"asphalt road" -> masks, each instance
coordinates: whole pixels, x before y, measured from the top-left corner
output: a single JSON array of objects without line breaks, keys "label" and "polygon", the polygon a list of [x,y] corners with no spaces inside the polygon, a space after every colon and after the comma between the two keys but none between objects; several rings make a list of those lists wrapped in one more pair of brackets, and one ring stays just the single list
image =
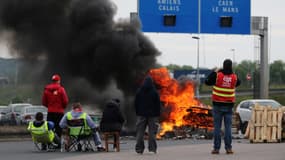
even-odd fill
[{"label": "asphalt road", "polygon": [[[107,154],[111,156],[115,153],[97,152],[58,152],[60,151],[52,152],[44,152],[35,150],[34,146],[31,140],[22,140],[20,141],[4,141],[0,142],[0,159],[3,160],[41,160],[64,159],[69,159],[73,157],[82,157],[87,156],[89,157],[94,155],[96,160],[96,155],[100,155]],[[158,148],[164,148],[173,147],[175,148],[185,146],[191,146],[195,147],[195,145],[204,145],[208,148],[206,152],[207,154],[211,152],[210,151],[212,146],[212,140],[194,139],[185,139],[181,140],[158,140]],[[121,141],[121,153],[128,153],[135,154],[134,150],[135,142],[134,138],[123,138]],[[234,140],[233,144],[234,143],[240,143],[249,144],[248,140],[243,139],[241,140]],[[115,156],[113,160],[117,159]],[[116,152],[115,155],[116,157]]]}]

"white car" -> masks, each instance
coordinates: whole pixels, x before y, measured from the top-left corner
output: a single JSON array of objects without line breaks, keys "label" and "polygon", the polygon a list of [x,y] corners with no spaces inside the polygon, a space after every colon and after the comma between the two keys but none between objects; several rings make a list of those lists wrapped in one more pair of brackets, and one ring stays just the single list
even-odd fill
[{"label": "white car", "polygon": [[242,133],[245,133],[249,120],[250,121],[252,113],[252,108],[257,104],[261,106],[271,106],[273,108],[278,108],[283,106],[278,102],[274,100],[270,99],[248,99],[250,100],[245,100],[240,102],[237,107],[236,110],[236,111],[239,115],[240,119],[240,128]]},{"label": "white car", "polygon": [[7,115],[9,119],[9,124],[12,125],[19,125],[20,123],[20,116],[21,112],[20,114],[22,108],[28,106],[33,106],[29,103],[15,103],[13,104],[9,104],[8,107],[8,111]]},{"label": "white car", "polygon": [[34,121],[35,120],[35,116],[37,112],[42,112],[44,116],[44,120],[46,120],[47,116],[47,108],[43,106],[39,105],[34,105],[32,106],[28,106],[24,107],[21,109],[20,118],[20,123],[23,124],[27,124],[31,121]]},{"label": "white car", "polygon": [[0,125],[2,125],[8,123],[8,119],[7,114],[8,110],[8,106],[0,106]]}]

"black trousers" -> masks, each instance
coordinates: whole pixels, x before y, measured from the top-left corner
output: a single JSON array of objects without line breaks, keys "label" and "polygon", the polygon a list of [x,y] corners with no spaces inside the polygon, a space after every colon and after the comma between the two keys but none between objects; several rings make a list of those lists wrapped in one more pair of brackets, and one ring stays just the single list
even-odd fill
[{"label": "black trousers", "polygon": [[50,121],[54,122],[55,126],[55,133],[60,137],[61,137],[62,131],[62,130],[59,125],[60,120],[61,120],[64,115],[64,113],[59,113],[49,112],[47,116],[47,120]]}]

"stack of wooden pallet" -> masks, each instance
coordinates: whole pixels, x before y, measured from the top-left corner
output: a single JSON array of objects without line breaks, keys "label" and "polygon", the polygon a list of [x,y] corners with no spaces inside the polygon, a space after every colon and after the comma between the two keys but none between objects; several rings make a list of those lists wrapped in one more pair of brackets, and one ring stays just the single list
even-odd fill
[{"label": "stack of wooden pallet", "polygon": [[270,142],[281,142],[282,138],[282,120],[285,109],[284,107],[280,108],[273,108],[269,106],[262,106],[256,105],[253,109],[251,119],[248,125],[248,127],[245,135],[248,137],[251,143]]}]

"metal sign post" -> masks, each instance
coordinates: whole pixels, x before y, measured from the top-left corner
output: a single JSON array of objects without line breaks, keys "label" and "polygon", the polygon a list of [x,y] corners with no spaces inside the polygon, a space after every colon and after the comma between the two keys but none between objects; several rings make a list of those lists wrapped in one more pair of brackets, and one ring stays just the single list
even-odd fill
[{"label": "metal sign post", "polygon": [[196,81],[197,82],[196,89],[196,97],[199,98],[199,89],[200,87],[199,88],[200,84],[200,74],[199,59],[199,53],[200,55],[199,50],[200,46],[199,45],[200,38],[195,36],[192,37],[192,38],[197,40],[197,66]]},{"label": "metal sign post", "polygon": [[259,97],[257,98],[268,98],[269,82],[269,75],[268,56],[268,17],[252,17],[251,22],[252,20],[251,34],[256,35],[258,35],[260,38],[260,73],[259,75],[260,79],[259,88]]}]

